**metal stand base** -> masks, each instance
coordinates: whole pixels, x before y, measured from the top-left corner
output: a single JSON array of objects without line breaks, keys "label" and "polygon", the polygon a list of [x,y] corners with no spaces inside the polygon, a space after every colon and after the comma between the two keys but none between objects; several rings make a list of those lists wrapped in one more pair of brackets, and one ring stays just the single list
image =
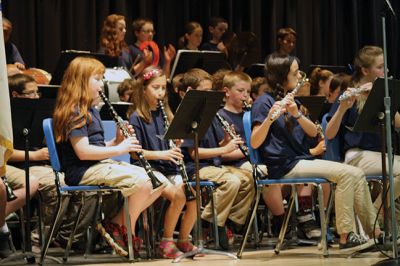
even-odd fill
[{"label": "metal stand base", "polygon": [[180,261],[185,258],[189,258],[193,259],[195,255],[202,254],[221,255],[227,256],[234,259],[237,259],[237,256],[231,253],[223,251],[212,250],[204,248],[203,242],[201,239],[199,242],[199,245],[196,250],[195,250],[185,253],[178,257],[173,260],[173,263],[181,262]]}]

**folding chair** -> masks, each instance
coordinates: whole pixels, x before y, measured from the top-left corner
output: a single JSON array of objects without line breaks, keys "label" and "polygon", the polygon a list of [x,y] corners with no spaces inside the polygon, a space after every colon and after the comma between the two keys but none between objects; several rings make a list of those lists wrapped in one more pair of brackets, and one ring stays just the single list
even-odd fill
[{"label": "folding chair", "polygon": [[[319,207],[321,231],[321,243],[322,253],[324,257],[328,256],[327,241],[327,227],[325,213],[323,205],[323,195],[322,184],[330,182],[324,178],[311,177],[309,178],[296,178],[274,179],[259,179],[257,175],[256,176],[255,166],[263,163],[259,154],[258,151],[253,149],[250,144],[251,130],[251,112],[249,111],[244,114],[243,118],[245,137],[250,155],[250,159],[253,166],[253,174],[255,182],[256,192],[255,200],[253,203],[251,215],[248,220],[244,236],[240,247],[237,254],[239,258],[241,257],[245,246],[252,222],[254,220],[262,191],[263,186],[289,184],[287,185],[310,184],[317,186]],[[291,198],[290,198],[288,211],[285,215],[284,221],[278,237],[278,242],[275,247],[274,252],[279,255],[283,243],[290,217],[292,213],[296,195],[296,189],[292,188]]]},{"label": "folding chair", "polygon": [[[92,185],[74,186],[61,185],[59,175],[62,170],[57,150],[53,131],[52,118],[43,119],[43,127],[45,138],[49,152],[51,165],[55,174],[55,180],[57,191],[57,205],[56,210],[52,224],[45,240],[45,243],[41,252],[40,265],[43,264],[47,254],[50,243],[54,235],[55,230],[62,221],[63,214],[67,208],[62,208],[64,204],[68,205],[69,198],[73,193],[82,192],[95,192],[98,194],[99,200],[98,213],[100,213],[100,205],[102,201],[102,192],[113,192],[120,191],[120,189],[106,186],[96,186]],[[128,202],[127,197],[124,200],[124,208],[126,223],[127,224],[128,244],[129,262],[134,260],[133,250],[132,233],[130,221]],[[64,255],[63,260],[65,263],[67,260],[72,243],[79,218],[82,214],[80,208],[74,224],[74,228],[71,233]],[[84,199],[83,193],[82,194],[82,203]],[[94,217],[95,219],[99,217]]]}]

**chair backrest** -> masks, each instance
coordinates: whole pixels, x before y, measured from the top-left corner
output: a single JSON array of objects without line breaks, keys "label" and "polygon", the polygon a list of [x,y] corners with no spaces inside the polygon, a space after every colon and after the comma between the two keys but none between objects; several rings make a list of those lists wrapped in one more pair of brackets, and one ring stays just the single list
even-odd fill
[{"label": "chair backrest", "polygon": [[252,130],[251,125],[251,111],[246,111],[248,112],[245,112],[243,117],[243,121],[245,136],[246,145],[247,145],[250,156],[251,163],[254,164],[263,164],[260,156],[258,150],[252,148],[250,144],[251,134]]},{"label": "chair backrest", "polygon": [[42,123],[44,132],[44,134],[49,153],[50,161],[52,167],[54,171],[61,172],[61,166],[56,146],[53,129],[53,119],[51,118],[45,118]]},{"label": "chair backrest", "polygon": [[[325,136],[325,140],[326,150],[324,154],[323,159],[332,161],[343,162],[343,158],[341,154],[340,147],[341,147],[340,143],[340,139],[337,135],[334,139],[330,140],[328,140]],[[327,125],[327,118],[328,114],[325,114],[322,119],[321,124],[323,131],[324,132],[325,132]]]},{"label": "chair backrest", "polygon": [[[112,139],[116,136],[116,125],[114,121],[112,120],[102,120],[102,123],[104,131],[104,135],[105,141],[108,141]],[[129,163],[130,163],[130,155],[128,154],[125,154],[121,155],[113,157],[111,158],[117,161],[123,161]]]}]

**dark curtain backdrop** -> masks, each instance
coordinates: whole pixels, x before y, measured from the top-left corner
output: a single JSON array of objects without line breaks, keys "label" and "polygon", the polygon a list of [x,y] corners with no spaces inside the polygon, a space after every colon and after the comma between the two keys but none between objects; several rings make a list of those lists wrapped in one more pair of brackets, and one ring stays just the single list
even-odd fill
[{"label": "dark curtain backdrop", "polygon": [[[60,51],[70,49],[96,51],[102,23],[107,15],[113,13],[123,14],[127,21],[127,43],[133,43],[131,22],[137,17],[147,17],[154,20],[157,33],[154,39],[161,45],[168,43],[176,44],[178,39],[183,33],[184,23],[193,20],[200,22],[205,30],[204,40],[207,40],[207,24],[209,16],[221,16],[227,19],[233,32],[252,31],[258,36],[262,48],[260,61],[261,63],[266,55],[276,49],[276,30],[281,27],[293,27],[298,33],[297,47],[295,53],[301,60],[304,71],[311,64],[347,65],[352,62],[355,52],[364,45],[370,44],[382,46],[382,33],[381,12],[384,8],[384,0],[107,0],[2,0],[3,14],[13,22],[14,28],[11,39],[16,44],[28,66],[42,68],[50,72],[54,70]],[[388,49],[388,62],[391,75],[400,78],[399,47],[399,21],[388,15],[386,21]],[[394,9],[400,17],[400,0],[391,0]]]}]

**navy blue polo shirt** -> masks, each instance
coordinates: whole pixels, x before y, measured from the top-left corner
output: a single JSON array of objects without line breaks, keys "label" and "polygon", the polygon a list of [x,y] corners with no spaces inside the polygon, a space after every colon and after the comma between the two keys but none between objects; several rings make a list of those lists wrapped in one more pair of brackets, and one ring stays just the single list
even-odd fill
[{"label": "navy blue polo shirt", "polygon": [[[338,134],[341,141],[343,141],[343,148],[344,152],[352,148],[359,148],[365,150],[375,151],[380,152],[381,148],[381,135],[377,133],[366,133],[354,132],[346,127],[353,127],[358,117],[358,111],[355,103],[352,107],[347,110],[343,117],[340,128]],[[328,121],[334,115],[338,108],[340,103],[337,100],[332,106],[328,115]]]},{"label": "navy blue polo shirt", "polygon": [[[203,137],[199,142],[199,147],[204,148],[215,148],[219,147],[219,137],[221,133],[218,133],[218,130],[221,130],[218,120],[214,118],[210,126]],[[193,140],[185,139],[182,145],[183,152],[185,156],[185,163],[187,172],[189,177],[193,176],[195,172],[195,163],[190,157],[187,150],[189,148],[194,148],[194,144]],[[209,166],[213,166],[220,167],[222,163],[222,158],[220,156],[212,158],[199,160],[199,169]]]},{"label": "navy blue polo shirt", "polygon": [[104,137],[104,131],[101,123],[101,119],[98,111],[94,108],[90,108],[89,113],[92,118],[92,123],[87,122],[85,125],[80,128],[76,128],[72,130],[68,137],[68,141],[59,144],[58,146],[61,163],[63,170],[65,174],[65,180],[66,184],[71,185],[78,185],[87,169],[99,162],[98,160],[94,161],[90,160],[80,160],[75,153],[69,139],[71,137],[88,137],[89,143],[90,145],[101,146],[105,146]]},{"label": "navy blue polo shirt", "polygon": [[[151,112],[152,121],[148,123],[135,112],[130,116],[129,122],[133,127],[135,131],[136,136],[140,143],[143,149],[147,150],[158,151],[169,150],[168,141],[159,138],[165,134],[165,129],[163,116],[161,111],[158,109]],[[149,162],[152,167],[165,175],[174,175],[178,173],[178,167],[173,162],[164,160],[150,160]],[[139,161],[131,158],[131,163],[140,166]]]},{"label": "navy blue polo shirt", "polygon": [[[218,111],[218,112],[229,124],[234,126],[235,131],[237,135],[241,137],[244,142],[245,140],[245,135],[244,131],[243,118],[244,112],[238,113],[233,113],[223,108]],[[240,167],[241,165],[247,161],[246,157],[241,159],[232,161],[224,161],[224,164],[228,165],[232,165],[236,167]],[[218,130],[218,131],[220,135],[222,131],[222,136],[223,137],[219,136],[219,141],[220,141],[224,138],[224,134],[225,132],[223,130]],[[221,128],[222,129],[222,125],[220,124],[219,124]]]},{"label": "navy blue polo shirt", "polygon": [[[296,120],[292,117],[288,118],[293,122],[293,129],[291,133],[286,127],[284,115],[281,115],[278,119],[273,122],[270,128],[265,140],[258,149],[263,162],[267,165],[268,169],[269,177],[273,179],[278,179],[290,172],[295,165],[302,159],[314,159],[309,153],[308,147],[303,145],[304,137],[304,132]],[[252,125],[261,124],[268,115],[269,110],[276,101],[267,92],[255,101],[252,107]]]}]

